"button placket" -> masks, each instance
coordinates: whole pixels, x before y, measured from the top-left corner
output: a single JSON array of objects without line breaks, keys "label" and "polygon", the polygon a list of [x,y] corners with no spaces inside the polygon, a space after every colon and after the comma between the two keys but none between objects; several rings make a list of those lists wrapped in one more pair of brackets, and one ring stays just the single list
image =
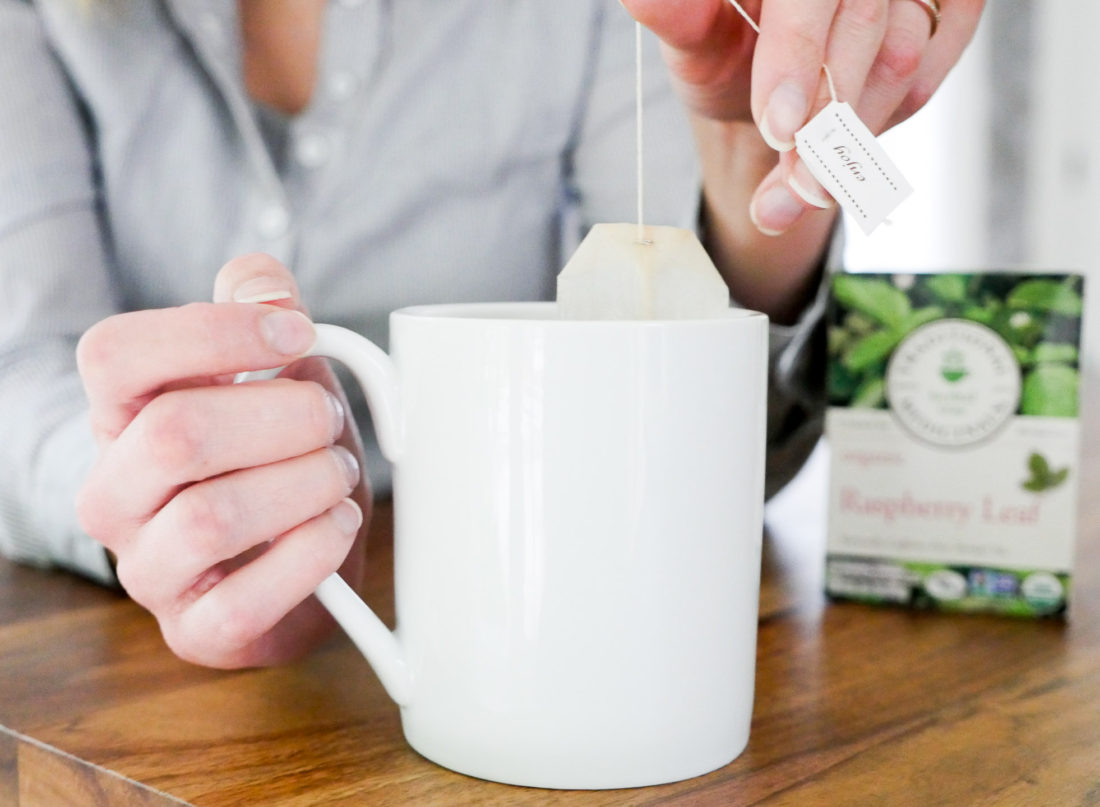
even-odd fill
[{"label": "button placket", "polygon": [[201,63],[219,89],[241,138],[246,161],[252,167],[253,181],[247,208],[247,218],[242,224],[242,246],[248,249],[261,249],[285,261],[290,259],[295,249],[294,214],[288,200],[285,186],[272,160],[256,122],[250,100],[242,83],[241,49],[232,45],[238,33],[236,11],[233,4],[226,5],[220,0],[168,0],[171,12],[195,49]]},{"label": "button placket", "polygon": [[363,77],[357,72],[357,63],[371,48],[364,49],[360,32],[361,26],[375,27],[374,14],[364,14],[358,11],[354,14],[340,13],[346,10],[356,9],[363,4],[363,0],[337,0],[335,13],[326,15],[324,45],[319,55],[319,73],[315,100],[291,126],[290,157],[298,167],[314,174],[335,160],[346,135],[345,129],[351,109],[350,103],[362,87]]},{"label": "button placket", "polygon": [[341,119],[350,114],[351,102],[360,97],[370,82],[387,35],[385,30],[390,23],[387,4],[379,0],[337,0],[326,20],[326,40],[321,67],[320,93],[330,114]]}]

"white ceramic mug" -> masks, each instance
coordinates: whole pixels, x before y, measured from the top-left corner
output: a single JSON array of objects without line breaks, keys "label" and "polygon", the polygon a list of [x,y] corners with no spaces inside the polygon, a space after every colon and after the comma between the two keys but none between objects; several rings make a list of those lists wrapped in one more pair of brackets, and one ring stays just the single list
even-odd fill
[{"label": "white ceramic mug", "polygon": [[396,630],[392,634],[335,574],[317,594],[366,656],[401,711],[406,739],[421,755],[458,772],[501,782],[556,788],[609,788],[648,785],[696,776],[730,763],[746,747],[752,711],[762,528],[768,320],[761,314],[732,310],[724,318],[674,321],[565,321],[552,303],[419,306],[391,314],[392,358],[364,338],[336,326],[320,325],[313,353],[346,363],[365,388],[382,451],[394,464]]}]

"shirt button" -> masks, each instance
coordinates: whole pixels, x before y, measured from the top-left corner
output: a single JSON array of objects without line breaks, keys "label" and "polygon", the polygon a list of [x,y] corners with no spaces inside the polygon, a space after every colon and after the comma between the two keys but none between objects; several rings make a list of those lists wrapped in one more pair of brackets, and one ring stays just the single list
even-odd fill
[{"label": "shirt button", "polygon": [[328,161],[331,151],[330,141],[323,135],[318,133],[310,133],[302,136],[296,143],[294,149],[295,157],[300,164],[307,168],[318,168]]},{"label": "shirt button", "polygon": [[221,20],[218,15],[212,12],[205,12],[198,17],[197,22],[198,28],[202,36],[211,44],[217,46],[223,45],[225,40],[225,28]]},{"label": "shirt button", "polygon": [[357,81],[355,75],[349,72],[338,71],[331,76],[328,83],[329,94],[334,100],[341,101],[349,99],[354,93]]},{"label": "shirt button", "polygon": [[290,215],[284,206],[274,205],[263,210],[258,217],[257,226],[258,231],[263,238],[274,239],[279,238],[286,234],[290,223]]}]

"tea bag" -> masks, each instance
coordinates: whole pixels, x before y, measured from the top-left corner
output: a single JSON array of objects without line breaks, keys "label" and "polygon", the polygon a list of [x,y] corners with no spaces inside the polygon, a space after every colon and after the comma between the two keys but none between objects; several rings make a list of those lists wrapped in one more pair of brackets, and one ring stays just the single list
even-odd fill
[{"label": "tea bag", "polygon": [[601,223],[593,226],[557,278],[557,299],[560,316],[567,319],[686,319],[720,316],[729,307],[728,288],[696,235],[690,230],[667,226],[639,226],[633,223]]},{"label": "tea bag", "polygon": [[646,226],[643,213],[643,142],[642,25],[635,23],[637,173],[638,223],[603,223],[594,225],[560,273],[557,280],[558,313],[565,319],[685,319],[720,316],[729,307],[728,288],[693,231],[667,226]]}]

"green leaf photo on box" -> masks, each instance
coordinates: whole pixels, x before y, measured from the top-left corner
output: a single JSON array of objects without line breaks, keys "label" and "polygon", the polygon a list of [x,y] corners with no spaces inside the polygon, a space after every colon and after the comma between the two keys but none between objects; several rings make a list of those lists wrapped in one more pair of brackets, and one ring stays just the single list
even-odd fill
[{"label": "green leaf photo on box", "polygon": [[[890,358],[901,343],[922,326],[944,319],[966,320],[988,328],[1002,338],[1019,364],[1021,390],[1016,414],[1052,417],[1078,416],[1079,352],[1083,306],[1081,275],[1071,274],[1028,274],[993,272],[989,273],[889,274],[840,274],[834,277],[828,322],[828,355],[827,389],[830,406],[888,409],[890,400],[884,382]],[[943,356],[943,378],[952,383],[966,377],[965,364],[956,356]]]}]

